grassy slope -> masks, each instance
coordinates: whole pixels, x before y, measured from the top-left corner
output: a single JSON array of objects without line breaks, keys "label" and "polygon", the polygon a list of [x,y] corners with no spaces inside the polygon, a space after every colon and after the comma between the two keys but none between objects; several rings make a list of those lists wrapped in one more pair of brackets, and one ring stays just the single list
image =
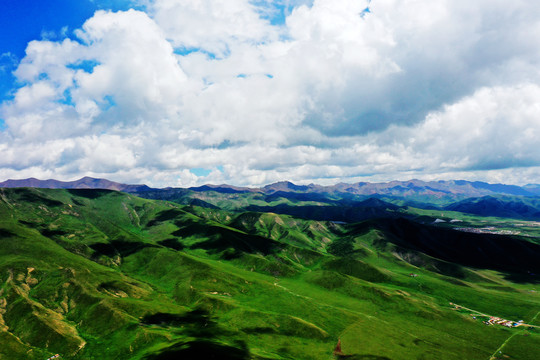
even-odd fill
[{"label": "grassy slope", "polygon": [[406,359],[486,359],[510,338],[501,351],[514,359],[533,359],[540,344],[540,335],[537,331],[486,326],[467,315],[452,310],[449,301],[492,315],[538,322],[539,300],[532,283],[514,284],[496,271],[460,268],[460,280],[441,270],[443,263],[428,256],[411,253],[406,262],[381,228],[358,233],[332,223],[301,220],[282,215],[251,213],[238,214],[140,199],[133,196],[107,191],[2,189],[0,197],[0,359],[42,359],[59,352],[64,358],[93,359],[196,358],[207,350],[223,358],[329,359],[338,337],[346,354],[357,354],[355,358]]}]

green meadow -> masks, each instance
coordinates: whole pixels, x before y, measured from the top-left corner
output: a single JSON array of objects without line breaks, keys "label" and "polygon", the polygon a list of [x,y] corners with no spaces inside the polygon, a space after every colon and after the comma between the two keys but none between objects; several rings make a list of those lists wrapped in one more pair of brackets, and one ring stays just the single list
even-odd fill
[{"label": "green meadow", "polygon": [[[515,220],[474,216],[445,211],[446,224],[432,225],[441,212],[411,208],[388,210],[388,217],[371,218],[351,223],[319,220],[244,209],[248,205],[268,206],[254,195],[228,199],[210,194],[200,198],[216,207],[202,207],[159,200],[150,200],[108,190],[53,190],[20,188],[0,190],[0,359],[46,359],[58,353],[62,359],[406,359],[537,359],[540,346],[540,294],[537,259],[540,254],[535,224]],[[484,227],[497,223],[505,230],[523,226],[521,235],[474,234],[457,231],[453,227]],[[509,328],[499,325],[485,325],[484,318],[451,305],[456,304],[482,314],[523,322],[529,325]],[[287,206],[318,206],[316,202],[287,202]],[[342,353],[333,354],[339,339]],[[276,199],[270,206],[277,206],[287,200]],[[463,223],[449,223],[454,218]]]}]

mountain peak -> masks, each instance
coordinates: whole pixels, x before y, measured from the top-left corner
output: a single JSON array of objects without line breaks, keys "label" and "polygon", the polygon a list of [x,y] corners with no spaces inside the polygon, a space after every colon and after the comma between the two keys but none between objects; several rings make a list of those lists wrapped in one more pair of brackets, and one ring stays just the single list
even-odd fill
[{"label": "mountain peak", "polygon": [[282,181],[267,185],[265,186],[261,189],[265,192],[270,192],[270,193],[278,191],[305,191],[309,190],[309,186],[301,185],[296,185],[293,183],[289,181]]}]

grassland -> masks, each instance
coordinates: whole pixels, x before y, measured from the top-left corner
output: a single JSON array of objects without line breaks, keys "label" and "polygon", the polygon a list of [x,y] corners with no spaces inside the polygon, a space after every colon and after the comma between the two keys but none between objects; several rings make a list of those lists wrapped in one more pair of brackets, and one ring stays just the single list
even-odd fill
[{"label": "grassland", "polygon": [[[438,251],[444,244],[426,239],[454,230],[420,224],[437,215],[418,209],[399,210],[414,221],[393,217],[350,224],[311,220],[272,213],[236,212],[143,199],[114,191],[86,190],[0,189],[0,359],[45,359],[57,353],[64,359],[193,359],[206,358],[235,359],[331,359],[338,338],[348,359],[490,359],[536,359],[540,341],[539,328],[488,326],[464,312],[456,311],[451,302],[486,314],[539,325],[540,300],[537,277],[526,273],[536,265],[527,259],[538,258],[538,246],[527,238],[507,236],[499,238],[520,246],[508,256],[521,262],[522,268],[509,261],[507,266],[472,266],[467,257],[442,258]],[[489,249],[501,242],[483,234],[471,234],[469,240]],[[471,222],[489,220],[453,213],[448,216]],[[454,241],[453,235],[444,235],[443,241]],[[418,230],[413,240],[404,235]],[[289,206],[316,206],[301,202]]]}]

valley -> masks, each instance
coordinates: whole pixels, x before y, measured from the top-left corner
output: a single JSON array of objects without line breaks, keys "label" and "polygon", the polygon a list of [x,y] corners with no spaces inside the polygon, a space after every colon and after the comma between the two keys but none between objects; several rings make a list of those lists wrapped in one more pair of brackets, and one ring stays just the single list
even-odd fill
[{"label": "valley", "polygon": [[[152,199],[165,194],[155,190],[152,196],[101,189],[75,189],[1,188],[0,201],[0,359],[48,359],[58,354],[60,359],[172,359],[176,358],[265,359],[330,359],[339,339],[344,359],[536,359],[540,341],[540,296],[537,291],[540,278],[538,228],[534,220],[483,216],[455,211],[414,207],[375,198],[347,199],[317,195],[317,200],[296,190],[258,198],[251,192],[222,192],[211,189],[195,192],[175,190],[182,198]],[[469,310],[503,319],[522,320],[530,326],[488,326],[471,316]],[[460,228],[482,229],[518,230],[520,234],[464,233]],[[467,311],[455,311],[454,303]]]}]

